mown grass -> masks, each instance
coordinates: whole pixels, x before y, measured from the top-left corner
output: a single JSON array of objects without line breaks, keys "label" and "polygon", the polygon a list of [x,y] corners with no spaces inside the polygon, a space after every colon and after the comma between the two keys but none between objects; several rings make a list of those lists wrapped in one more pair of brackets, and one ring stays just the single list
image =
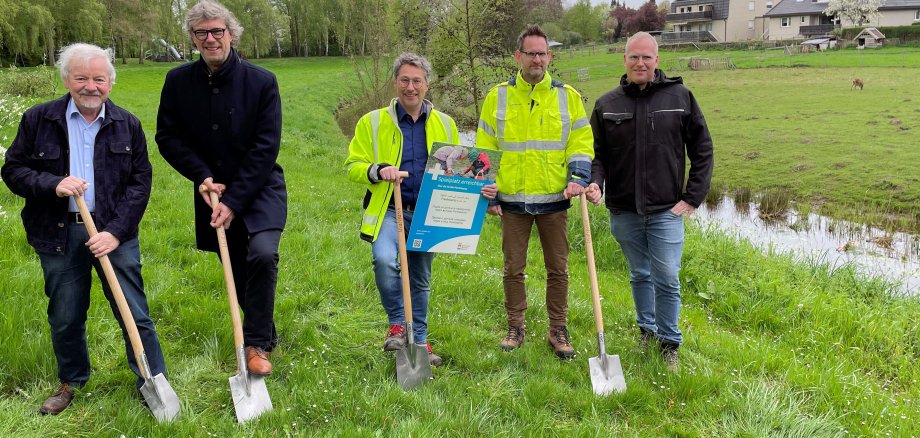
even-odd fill
[{"label": "mown grass", "polygon": [[[920,233],[920,174],[916,163],[920,162],[920,149],[915,147],[915,131],[920,128],[920,100],[914,91],[915,78],[920,71],[920,51],[905,53],[903,47],[892,55],[912,68],[886,67],[881,61],[866,65],[852,64],[838,68],[791,68],[743,69],[724,71],[678,71],[669,74],[683,77],[702,107],[715,143],[715,167],[713,183],[734,190],[743,188],[759,193],[782,189],[788,192],[787,196],[801,203],[817,206],[818,213],[886,228]],[[555,65],[561,69],[592,65],[602,56],[610,63],[600,75],[592,72],[590,81],[571,81],[587,99],[586,108],[590,110],[595,100],[616,85],[623,72],[622,53],[566,57]],[[803,58],[826,57],[848,62],[855,56],[877,59],[888,55],[871,55],[869,51],[844,51],[796,56]],[[851,90],[851,82],[856,76],[867,82],[864,91]],[[662,68],[674,56],[688,54],[661,52]]]},{"label": "mown grass", "polygon": [[[0,243],[0,335],[0,436],[328,436],[505,436],[837,436],[920,436],[920,328],[917,299],[892,298],[890,284],[861,278],[850,268],[830,272],[817,261],[803,264],[784,256],[771,255],[710,230],[689,226],[683,271],[684,303],[681,324],[685,334],[681,373],[669,374],[654,350],[639,353],[625,260],[609,233],[603,208],[591,209],[609,352],[621,355],[629,389],[623,394],[599,399],[592,394],[586,358],[597,354],[579,214],[573,209],[570,218],[571,261],[570,326],[579,355],[573,361],[556,361],[547,345],[541,255],[535,243],[530,252],[528,338],[523,348],[510,354],[496,348],[504,329],[499,226],[494,217],[487,221],[477,257],[441,255],[436,259],[430,315],[430,339],[447,364],[435,370],[434,382],[408,394],[395,384],[393,357],[380,350],[386,323],[372,278],[369,246],[357,238],[363,188],[347,182],[340,172],[347,142],[332,119],[339,97],[350,93],[348,61],[334,60],[270,60],[261,63],[279,74],[284,108],[284,135],[280,161],[285,168],[290,196],[289,226],[283,238],[276,318],[282,341],[274,355],[275,374],[267,380],[275,411],[240,427],[235,421],[226,378],[234,373],[232,338],[220,265],[214,255],[194,251],[191,203],[194,188],[161,160],[152,141],[159,88],[168,66],[122,67],[112,98],[142,118],[148,134],[155,171],[154,192],[142,226],[141,242],[147,291],[166,355],[172,384],[183,402],[183,417],[173,424],[159,426],[141,405],[125,362],[121,337],[97,284],[88,327],[94,374],[71,408],[59,417],[39,417],[37,407],[56,384],[55,367],[47,332],[40,266],[26,242],[17,214],[23,201],[0,188]],[[732,171],[721,159],[732,155],[721,151],[716,175]],[[693,90],[699,89],[712,76],[691,78]],[[725,105],[724,113],[741,113],[741,105]],[[712,84],[701,96],[717,94]],[[732,147],[723,137],[716,148]],[[761,155],[772,157],[773,145]]]}]

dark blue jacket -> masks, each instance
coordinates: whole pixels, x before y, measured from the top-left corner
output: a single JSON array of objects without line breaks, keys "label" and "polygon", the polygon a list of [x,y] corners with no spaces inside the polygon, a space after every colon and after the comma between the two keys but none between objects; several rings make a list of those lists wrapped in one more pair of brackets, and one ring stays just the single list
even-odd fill
[{"label": "dark blue jacket", "polygon": [[280,150],[281,130],[281,104],[276,77],[271,72],[242,60],[233,49],[225,65],[211,75],[203,59],[183,65],[168,71],[163,88],[158,113],[156,140],[161,154],[176,170],[192,182],[195,207],[197,244],[201,250],[217,251],[216,233],[209,225],[212,211],[198,193],[198,187],[207,177],[213,177],[214,182],[227,185],[221,201],[235,212],[234,224],[244,223],[249,233],[273,229],[282,230],[285,226],[287,211],[287,194],[282,168],[276,161]]},{"label": "dark blue jacket", "polygon": [[[21,215],[29,244],[40,252],[63,253],[67,235],[67,221],[68,199],[57,196],[55,188],[69,173],[69,146],[66,119],[66,109],[71,98],[69,94],[58,99],[34,106],[24,113],[16,137],[8,150],[0,175],[12,192],[26,199]],[[149,200],[152,180],[152,168],[148,158],[146,140],[139,119],[109,100],[106,104],[105,117],[95,141],[93,165],[95,184],[95,223],[100,232],[107,231],[123,242],[137,237],[139,225]]]}]

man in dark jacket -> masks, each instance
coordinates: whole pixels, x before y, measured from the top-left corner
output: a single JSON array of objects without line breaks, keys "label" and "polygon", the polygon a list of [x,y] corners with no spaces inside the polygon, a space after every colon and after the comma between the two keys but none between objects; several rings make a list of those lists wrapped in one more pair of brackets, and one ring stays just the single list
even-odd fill
[{"label": "man in dark jacket", "polygon": [[[106,51],[90,44],[74,44],[63,48],[59,58],[61,76],[69,93],[61,98],[34,106],[24,114],[15,139],[7,151],[1,177],[12,192],[26,199],[22,217],[28,242],[38,254],[44,275],[44,289],[49,301],[47,310],[60,385],[39,409],[42,414],[58,414],[68,407],[74,396],[74,389],[88,382],[91,371],[85,329],[90,297],[92,268],[96,268],[105,295],[119,323],[123,325],[108,283],[103,277],[99,257],[108,256],[132,313],[153,375],[166,372],[163,356],[144,293],[138,238],[138,227],[150,197],[152,170],[147,154],[146,140],[139,119],[107,99],[115,79],[115,71]],[[74,201],[75,194],[83,196],[94,218],[99,233],[90,238]],[[128,336],[124,334],[129,366],[138,377],[138,389],[143,383]]]},{"label": "man in dark jacket", "polygon": [[[276,77],[268,71],[242,60],[233,48],[238,43],[242,30],[236,18],[222,4],[203,0],[188,11],[185,24],[191,39],[201,54],[199,61],[177,67],[168,73],[163,87],[158,115],[156,139],[161,154],[174,168],[193,183],[197,245],[201,250],[218,251],[215,228],[226,226],[230,256],[239,303],[244,313],[243,330],[249,371],[256,375],[269,375],[273,369],[267,355],[278,342],[273,316],[279,257],[278,248],[287,213],[287,193],[282,169],[276,162],[279,153],[281,132],[281,105]],[[198,194],[200,184],[219,195],[220,202],[213,211],[207,194]]]},{"label": "man in dark jacket", "polygon": [[[657,336],[668,368],[674,371],[678,368],[677,350],[683,340],[678,325],[680,302],[679,272],[684,238],[683,218],[690,216],[703,201],[709,188],[713,165],[713,145],[705,120],[695,99],[679,77],[668,78],[658,68],[658,49],[656,39],[641,31],[628,40],[624,60],[626,71],[619,87],[605,94],[597,101],[590,120],[594,136],[595,157],[592,163],[592,181],[587,192],[588,199],[598,205],[603,191],[610,214],[611,230],[628,260],[632,290],[640,333],[640,347],[644,349],[650,340]],[[689,176],[685,184],[685,156],[690,158]]]}]

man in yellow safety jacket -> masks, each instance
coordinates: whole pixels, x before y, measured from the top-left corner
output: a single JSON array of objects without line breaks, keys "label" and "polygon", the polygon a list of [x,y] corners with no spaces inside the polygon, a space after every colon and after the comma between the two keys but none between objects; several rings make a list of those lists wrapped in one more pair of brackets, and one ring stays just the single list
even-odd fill
[{"label": "man in yellow safety jacket", "polygon": [[504,260],[504,287],[509,331],[499,346],[508,352],[522,345],[525,334],[524,314],[527,306],[524,276],[529,238],[534,222],[539,232],[546,270],[546,301],[549,323],[548,340],[556,355],[567,359],[574,355],[566,326],[567,318],[568,270],[567,210],[570,206],[569,198],[580,195],[590,182],[593,138],[580,94],[572,87],[551,78],[546,70],[551,58],[546,34],[536,25],[527,28],[518,38],[518,50],[514,53],[521,70],[515,77],[494,87],[484,100],[475,146],[486,149],[499,149],[503,151],[496,183],[498,195],[490,204],[489,213],[501,216]]},{"label": "man in yellow safety jacket", "polygon": [[[371,243],[376,284],[390,325],[384,344],[384,351],[395,351],[403,348],[407,341],[400,275],[397,230],[393,197],[394,183],[400,184],[405,229],[410,227],[426,165],[433,142],[455,143],[459,136],[455,122],[451,117],[434,109],[432,104],[425,99],[432,67],[428,60],[413,53],[403,53],[395,60],[393,72],[394,85],[398,97],[392,100],[388,107],[372,111],[360,119],[349,147],[349,153],[344,166],[348,179],[367,186],[361,230],[361,238]],[[437,367],[443,360],[433,353],[427,338],[427,313],[430,290],[431,268],[435,253],[408,251],[408,262],[415,343],[427,346],[430,363]],[[399,178],[399,171],[408,171],[409,178]]]}]

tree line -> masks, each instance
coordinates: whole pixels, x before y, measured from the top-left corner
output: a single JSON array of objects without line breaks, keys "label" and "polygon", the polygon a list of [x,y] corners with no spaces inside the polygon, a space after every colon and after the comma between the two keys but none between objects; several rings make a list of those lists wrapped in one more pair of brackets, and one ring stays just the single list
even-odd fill
[{"label": "tree line", "polygon": [[[664,27],[664,11],[653,0],[636,10],[611,0],[610,5],[592,6],[588,0],[580,0],[566,8],[560,0],[223,0],[224,4],[236,14],[244,29],[239,49],[248,58],[365,55],[383,40],[389,44],[388,51],[407,49],[432,54],[447,61],[445,68],[454,68],[458,62],[472,63],[479,54],[491,56],[512,51],[516,35],[527,23],[541,24],[552,39],[567,44],[612,40],[640,30],[656,30]],[[184,13],[197,0],[0,0],[0,61],[4,66],[52,64],[60,47],[76,41],[88,42],[113,49],[117,58],[125,62],[130,58],[142,63],[146,60],[171,60],[170,46],[185,57],[191,56],[193,47],[183,29]],[[462,52],[473,49],[478,55],[464,57]]]}]

